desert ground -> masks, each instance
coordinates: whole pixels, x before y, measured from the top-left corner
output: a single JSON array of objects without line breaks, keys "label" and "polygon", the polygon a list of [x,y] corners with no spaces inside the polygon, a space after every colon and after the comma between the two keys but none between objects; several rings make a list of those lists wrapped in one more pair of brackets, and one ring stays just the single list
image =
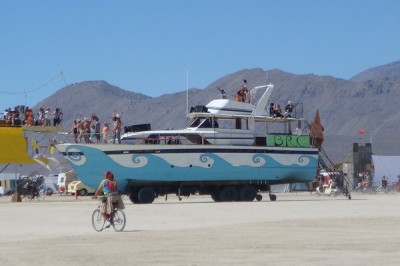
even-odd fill
[{"label": "desert ground", "polygon": [[319,197],[306,193],[279,193],[275,202],[270,202],[266,194],[261,202],[214,203],[208,196],[195,196],[180,200],[170,195],[167,202],[164,198],[158,198],[153,204],[143,205],[132,204],[128,199],[124,198],[127,223],[124,232],[116,232],[111,228],[98,232],[94,231],[91,224],[91,215],[99,202],[88,197],[79,197],[54,195],[46,198],[41,202],[12,202],[10,196],[0,197],[0,265],[205,265],[400,265],[400,194],[389,195],[385,194],[369,195],[353,193],[351,201],[342,196],[334,197]]}]

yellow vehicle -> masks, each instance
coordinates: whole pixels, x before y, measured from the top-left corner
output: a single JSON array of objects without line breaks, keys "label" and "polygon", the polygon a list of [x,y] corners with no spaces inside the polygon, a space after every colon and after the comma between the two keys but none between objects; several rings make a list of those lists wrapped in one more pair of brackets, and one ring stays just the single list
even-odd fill
[{"label": "yellow vehicle", "polygon": [[75,194],[75,190],[79,196],[85,196],[89,194],[94,194],[96,190],[86,185],[81,181],[72,181],[68,186],[68,193]]}]

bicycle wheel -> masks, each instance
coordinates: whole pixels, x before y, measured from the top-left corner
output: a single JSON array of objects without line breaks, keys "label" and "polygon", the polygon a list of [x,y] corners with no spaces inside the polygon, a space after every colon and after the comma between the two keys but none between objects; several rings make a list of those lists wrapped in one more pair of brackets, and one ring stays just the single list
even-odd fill
[{"label": "bicycle wheel", "polygon": [[20,196],[21,200],[25,198],[27,196],[24,194],[20,194]]},{"label": "bicycle wheel", "polygon": [[105,222],[104,218],[99,209],[95,209],[92,215],[92,225],[95,231],[100,232],[104,229],[103,228]]},{"label": "bicycle wheel", "polygon": [[44,190],[40,190],[36,195],[38,201],[43,201],[45,197],[45,195]]},{"label": "bicycle wheel", "polygon": [[26,202],[27,201],[32,201],[32,200],[34,197],[34,195],[30,193],[28,194],[26,194],[24,198]]},{"label": "bicycle wheel", "polygon": [[114,212],[113,222],[112,224],[115,231],[119,232],[123,231],[124,228],[126,224],[126,218],[125,214],[121,209],[120,211],[119,209]]}]

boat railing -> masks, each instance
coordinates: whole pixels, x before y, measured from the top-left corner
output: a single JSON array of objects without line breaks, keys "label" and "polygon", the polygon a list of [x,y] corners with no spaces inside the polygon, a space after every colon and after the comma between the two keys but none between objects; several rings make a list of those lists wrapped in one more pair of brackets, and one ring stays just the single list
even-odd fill
[{"label": "boat railing", "polygon": [[215,135],[215,137],[203,134],[191,135],[157,136],[146,137],[140,138],[136,138],[132,144],[147,145],[213,145],[218,146],[222,145],[233,146],[257,146],[280,147],[303,148],[311,146],[311,140],[309,135],[276,133],[269,133],[266,135],[258,135],[247,133],[242,133],[239,132],[235,133],[227,133]]}]

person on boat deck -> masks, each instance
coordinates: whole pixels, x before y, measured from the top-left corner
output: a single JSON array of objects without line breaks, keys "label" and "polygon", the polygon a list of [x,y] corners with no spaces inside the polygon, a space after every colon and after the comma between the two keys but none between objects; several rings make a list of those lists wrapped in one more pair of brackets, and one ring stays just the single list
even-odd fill
[{"label": "person on boat deck", "polygon": [[95,143],[95,125],[91,125],[90,128],[89,133],[89,137],[90,143]]},{"label": "person on boat deck", "polygon": [[269,113],[270,117],[274,117],[274,103],[270,103],[269,109]]},{"label": "person on boat deck", "polygon": [[107,122],[106,121],[103,125],[102,131],[103,137],[103,141],[106,145],[108,143],[109,135],[109,130],[110,132],[109,126]]},{"label": "person on boat deck", "polygon": [[50,117],[52,113],[51,114],[51,110],[49,106],[45,111],[44,114],[44,124],[45,126],[49,126],[51,125],[51,121]]},{"label": "person on boat deck", "polygon": [[99,195],[103,195],[106,200],[102,200],[100,206],[100,210],[105,220],[104,228],[109,227],[112,220],[111,214],[113,213],[114,208],[121,209],[125,208],[124,204],[118,192],[118,184],[114,177],[113,173],[110,171],[104,172],[104,179],[100,182],[98,187],[93,197],[91,198],[96,199]]},{"label": "person on boat deck", "polygon": [[294,106],[291,101],[288,101],[288,102],[285,108],[285,117],[293,117],[292,111],[293,113]]},{"label": "person on boat deck", "polygon": [[120,116],[119,114],[115,114],[112,119],[113,121],[113,145],[117,139],[119,145],[120,143],[121,145],[121,123]]},{"label": "person on boat deck", "polygon": [[243,89],[245,97],[244,102],[249,103],[251,102],[251,94],[249,90],[248,90],[246,85],[247,84],[243,85]]},{"label": "person on boat deck", "polygon": [[236,101],[240,102],[244,102],[245,100],[245,90],[244,92],[243,87],[242,84],[240,88],[237,92],[236,99]]},{"label": "person on boat deck", "polygon": [[53,126],[60,126],[61,124],[61,118],[63,114],[61,108],[58,108],[58,106],[55,110],[54,114],[52,115],[54,115],[53,122]]},{"label": "person on boat deck", "polygon": [[98,117],[96,115],[92,114],[92,120],[94,123],[95,130],[94,139],[95,139],[94,142],[98,144],[100,143],[100,138],[101,132],[100,134],[101,128],[101,127]]},{"label": "person on boat deck", "polygon": [[14,112],[12,118],[11,122],[12,120],[12,125],[14,126],[18,126],[22,125],[22,122],[19,116],[19,114],[17,111],[15,114]]},{"label": "person on boat deck", "polygon": [[274,107],[274,117],[276,117],[280,118],[284,117],[282,113],[282,110],[280,105],[279,104],[275,104]]},{"label": "person on boat deck", "polygon": [[69,133],[73,133],[75,143],[78,143],[79,130],[78,127],[78,121],[76,120],[74,120],[71,128],[69,132]]},{"label": "person on boat deck", "polygon": [[38,119],[38,124],[36,125],[39,125],[44,126],[45,124],[44,118],[45,114],[45,111],[43,106],[40,106],[39,111],[37,115]]},{"label": "person on boat deck", "polygon": [[32,113],[33,115],[33,110],[31,109],[27,106],[25,110],[25,115],[26,125],[28,126],[32,126],[33,124]]}]

